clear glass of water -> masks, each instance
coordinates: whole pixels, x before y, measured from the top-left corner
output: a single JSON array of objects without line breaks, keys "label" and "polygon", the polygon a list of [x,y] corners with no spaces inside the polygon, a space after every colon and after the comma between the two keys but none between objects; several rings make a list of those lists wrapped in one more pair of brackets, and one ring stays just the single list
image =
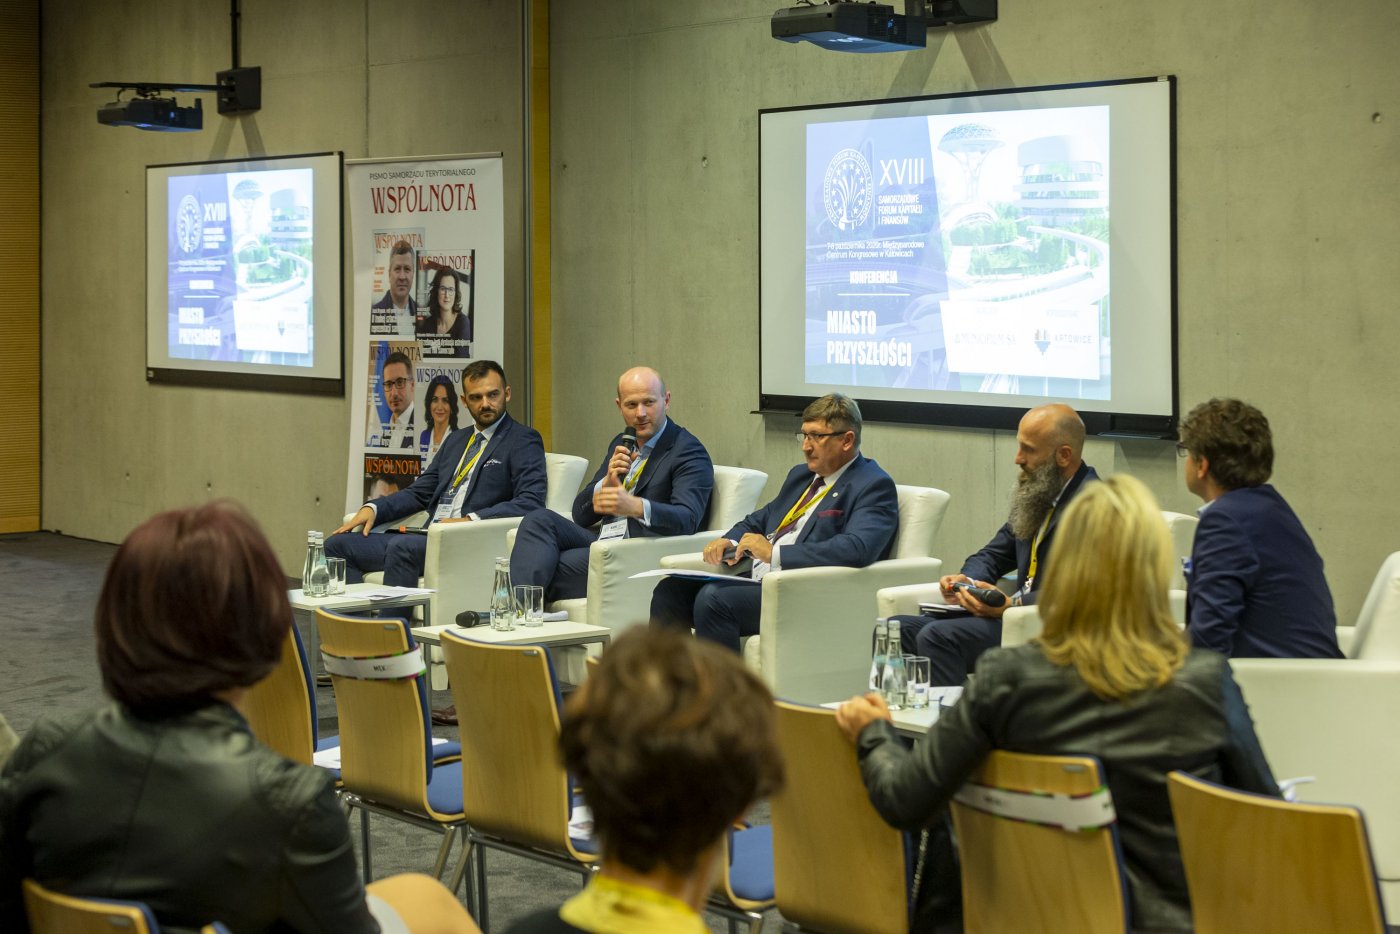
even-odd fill
[{"label": "clear glass of water", "polygon": [[344,595],[346,588],[346,559],[332,557],[327,559],[327,564],[330,575],[329,593],[333,595]]},{"label": "clear glass of water", "polygon": [[927,707],[929,702],[931,675],[931,663],[928,657],[910,655],[905,657],[906,668],[908,683],[907,687],[908,705],[911,709],[922,709]]},{"label": "clear glass of water", "polygon": [[540,585],[517,585],[516,590],[517,603],[522,614],[519,618],[521,625],[528,628],[537,628],[542,626],[544,611],[544,587]]}]

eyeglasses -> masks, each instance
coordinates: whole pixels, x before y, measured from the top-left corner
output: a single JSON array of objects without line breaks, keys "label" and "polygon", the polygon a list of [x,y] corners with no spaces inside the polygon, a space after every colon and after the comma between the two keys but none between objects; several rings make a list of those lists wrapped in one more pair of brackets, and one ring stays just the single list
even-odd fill
[{"label": "eyeglasses", "polygon": [[798,431],[794,433],[794,437],[800,444],[809,441],[815,444],[824,438],[844,435],[847,431],[823,432],[808,432]]},{"label": "eyeglasses", "polygon": [[1180,442],[1175,445],[1176,453],[1179,458],[1184,458],[1190,455],[1190,452],[1187,446],[1183,443]]},{"label": "eyeglasses", "polygon": [[398,390],[403,390],[412,384],[412,380],[406,377],[383,381],[386,388]]}]

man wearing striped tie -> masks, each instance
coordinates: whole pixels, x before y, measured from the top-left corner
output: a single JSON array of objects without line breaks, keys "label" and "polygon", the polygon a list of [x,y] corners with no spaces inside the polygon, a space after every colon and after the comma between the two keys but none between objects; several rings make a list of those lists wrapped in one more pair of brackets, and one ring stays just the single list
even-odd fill
[{"label": "man wearing striped tie", "polygon": [[[804,410],[801,430],[797,434],[806,461],[790,470],[776,498],[704,548],[707,563],[733,565],[744,559],[752,559],[751,580],[759,580],[771,569],[825,566],[863,567],[888,556],[898,525],[897,491],[893,480],[876,462],[860,454],[861,414],[855,401],[841,394],[830,394],[814,401]],[[762,588],[746,581],[701,581],[670,576],[656,587],[651,606],[652,624],[694,628],[696,635],[739,650],[741,637],[758,634]]]},{"label": "man wearing striped tie", "polygon": [[544,507],[546,492],[546,462],[541,436],[532,428],[514,421],[505,410],[511,391],[501,365],[490,360],[476,360],[463,369],[461,397],[475,424],[448,434],[428,468],[404,490],[370,500],[325,541],[326,555],[346,559],[347,583],[361,583],[366,572],[383,571],[385,585],[416,587],[424,569],[427,538],[410,530],[400,534],[370,534],[372,528],[426,510],[431,522],[457,522],[519,516]]}]

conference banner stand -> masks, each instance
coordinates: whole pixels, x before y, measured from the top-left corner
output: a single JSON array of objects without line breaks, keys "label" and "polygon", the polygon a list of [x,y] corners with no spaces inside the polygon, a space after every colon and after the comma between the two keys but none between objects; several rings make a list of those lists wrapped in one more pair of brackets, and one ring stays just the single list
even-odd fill
[{"label": "conference banner stand", "polygon": [[470,417],[460,399],[462,370],[474,359],[502,359],[504,338],[504,253],[502,160],[498,154],[359,160],[347,160],[347,185],[354,263],[349,460],[345,508],[351,512],[365,501],[406,487],[430,464],[447,432],[470,425]]}]

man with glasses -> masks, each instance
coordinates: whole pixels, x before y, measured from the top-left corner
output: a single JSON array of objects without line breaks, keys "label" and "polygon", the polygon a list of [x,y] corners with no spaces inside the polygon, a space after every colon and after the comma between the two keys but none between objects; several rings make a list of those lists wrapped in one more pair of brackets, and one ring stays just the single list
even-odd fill
[{"label": "man with glasses", "polygon": [[406,354],[400,351],[394,351],[387,356],[381,368],[381,392],[391,415],[388,423],[382,424],[375,443],[370,445],[396,450],[407,449],[417,450],[418,441],[414,426],[414,395],[415,387],[412,363]]},{"label": "man with glasses", "polygon": [[546,509],[527,515],[518,530],[510,564],[513,583],[544,586],[549,602],[586,596],[590,545],[600,539],[688,535],[698,530],[707,512],[714,481],[713,466],[707,450],[695,436],[668,418],[670,395],[658,373],[647,366],[627,370],[619,379],[616,403],[627,429],[610,441],[599,469],[575,498],[571,519]]},{"label": "man with glasses", "polygon": [[1178,454],[1183,457],[1186,488],[1203,500],[1188,569],[1187,628],[1194,644],[1234,657],[1340,658],[1333,603],[1319,555],[1297,516],[1268,480],[1272,472],[1273,452],[1270,425],[1259,409],[1235,399],[1213,399],[1194,408],[1180,424]]},{"label": "man with glasses", "polygon": [[[863,567],[888,556],[898,523],[898,503],[895,483],[876,462],[860,454],[861,413],[855,401],[841,394],[830,394],[811,403],[804,411],[801,431],[797,433],[806,461],[790,470],[776,498],[706,546],[703,557],[708,563],[734,565],[747,558],[752,560],[751,579],[760,580],[769,570],[823,566]],[[652,624],[694,628],[696,635],[739,650],[741,637],[758,634],[762,588],[746,581],[701,581],[670,576],[656,587],[651,606]]]},{"label": "man with glasses", "polygon": [[[933,685],[961,685],[983,652],[1001,643],[1001,617],[1010,605],[1033,603],[1045,576],[1059,516],[1085,483],[1099,479],[1095,471],[1081,460],[1086,431],[1078,414],[1065,404],[1049,404],[1029,410],[1018,424],[1016,464],[1018,471],[1009,519],[983,549],[965,560],[961,573],[942,576],[939,582],[945,601],[961,607],[966,616],[929,620],[923,617],[899,617],[904,650],[929,658]],[[967,584],[994,591],[998,579],[1013,571],[1018,573],[1016,594],[999,605],[991,605],[956,584]]]}]

